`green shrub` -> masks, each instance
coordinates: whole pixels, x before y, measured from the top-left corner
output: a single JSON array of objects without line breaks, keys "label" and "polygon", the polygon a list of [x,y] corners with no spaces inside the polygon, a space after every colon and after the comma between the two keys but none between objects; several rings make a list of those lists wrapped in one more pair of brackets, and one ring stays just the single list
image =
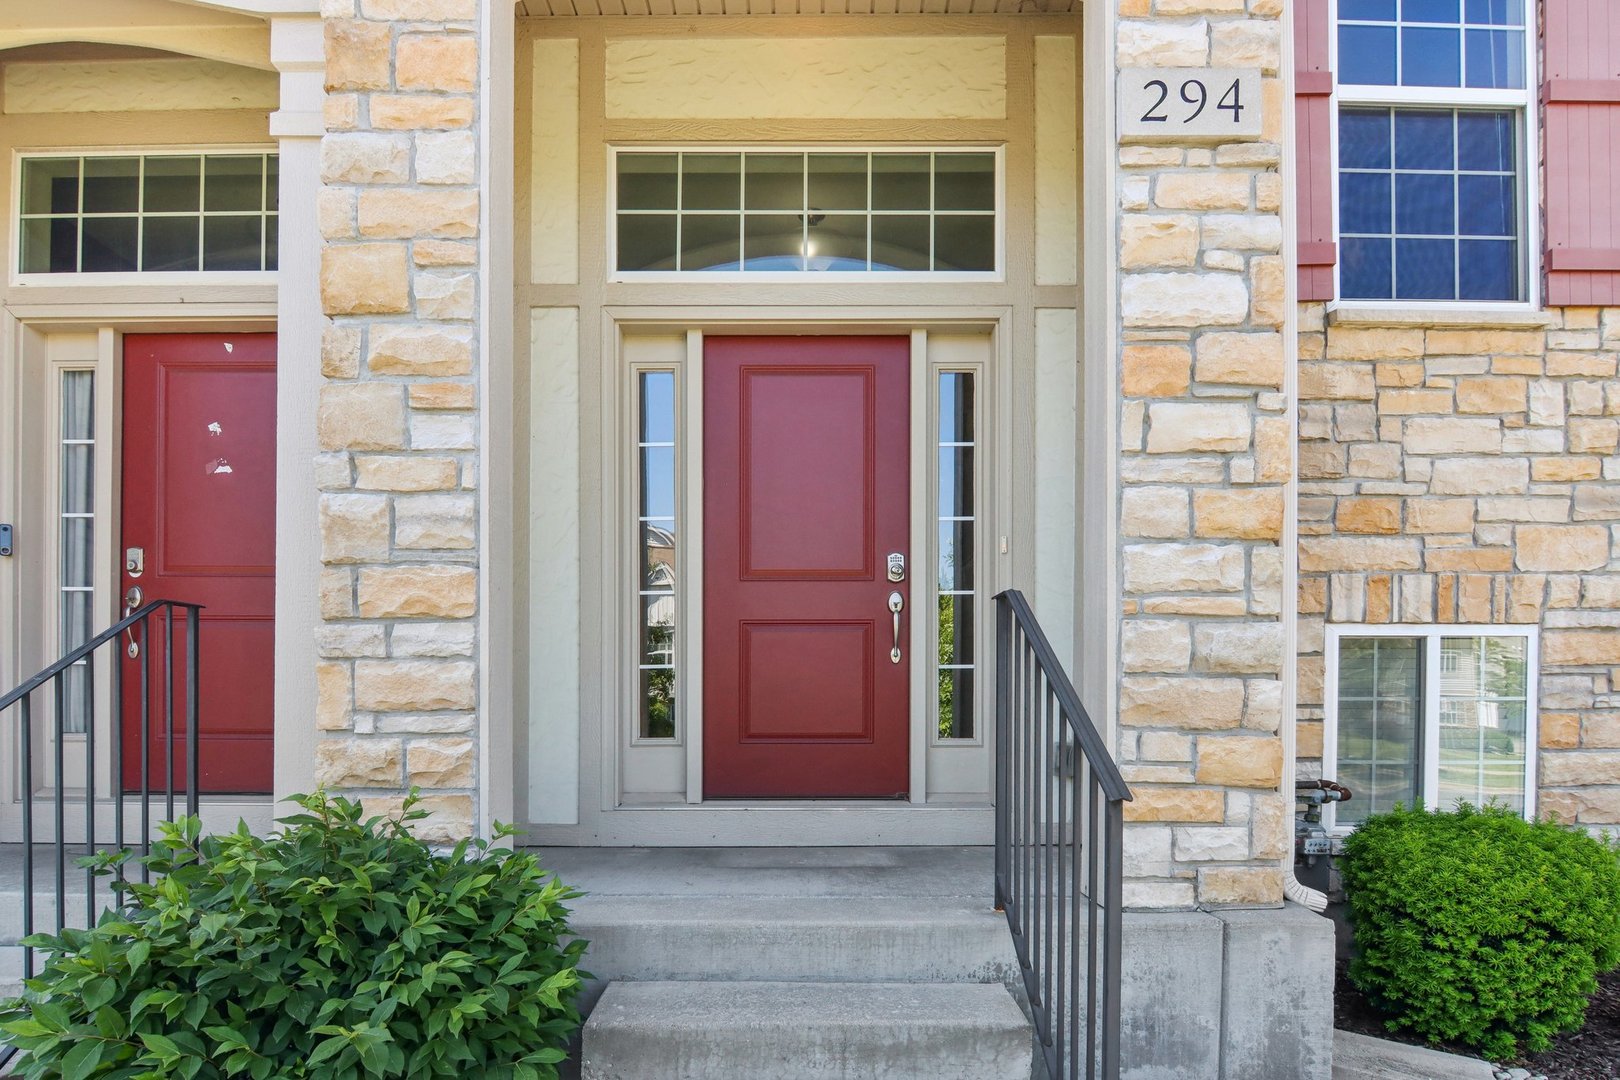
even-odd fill
[{"label": "green shrub", "polygon": [[1369,818],[1348,840],[1342,867],[1357,951],[1349,972],[1352,982],[1389,1015],[1391,1030],[1407,1029],[1433,1042],[1460,1042],[1499,1060],[1515,1055],[1521,1043],[1531,1051],[1546,1050],[1554,1034],[1580,1028],[1598,975],[1620,964],[1620,859],[1611,845],[1549,821],[1531,824],[1507,809],[1463,807],[1451,813],[1403,809]]},{"label": "green shrub", "polygon": [[[0,1026],[25,1053],[21,1075],[31,1078],[286,1077],[322,1078],[409,1077],[552,1078],[579,1019],[575,1006],[583,941],[567,943],[564,901],[578,894],[545,876],[531,854],[507,852],[480,841],[438,854],[413,836],[406,825],[427,816],[411,797],[402,818],[363,818],[360,804],[320,793],[294,798],[303,810],[267,839],[238,832],[201,839],[197,818],[166,825],[150,859],[152,885],[129,884],[128,906],[107,913],[96,927],[28,941],[51,954],[26,995],[0,1006]],[[109,868],[123,857],[109,854],[95,861]]]}]

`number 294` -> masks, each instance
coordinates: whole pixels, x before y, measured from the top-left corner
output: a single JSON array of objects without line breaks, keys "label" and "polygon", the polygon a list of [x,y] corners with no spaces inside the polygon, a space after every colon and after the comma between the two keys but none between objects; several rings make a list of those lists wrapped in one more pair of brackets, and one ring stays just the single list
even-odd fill
[{"label": "number 294", "polygon": [[[1184,109],[1171,105],[1170,110],[1181,114],[1180,123],[1189,125],[1210,107],[1211,91],[1203,79],[1189,78],[1180,83],[1179,98],[1188,108]],[[1171,123],[1174,119],[1166,107],[1171,95],[1170,85],[1163,80],[1154,79],[1144,83],[1144,89],[1158,93],[1156,99],[1141,116],[1142,123]],[[1229,112],[1232,124],[1240,124],[1246,106],[1242,103],[1241,80],[1234,79],[1215,104],[1215,110]]]}]

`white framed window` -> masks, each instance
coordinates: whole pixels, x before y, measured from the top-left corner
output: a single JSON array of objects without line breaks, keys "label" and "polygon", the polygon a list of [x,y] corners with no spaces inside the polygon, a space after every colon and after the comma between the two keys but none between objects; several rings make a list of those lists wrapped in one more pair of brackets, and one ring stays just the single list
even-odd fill
[{"label": "white framed window", "polygon": [[1537,133],[1534,109],[1534,22],[1527,20],[1527,0],[1337,0],[1334,69],[1337,73],[1336,165],[1339,299],[1354,303],[1533,303],[1537,216],[1533,211]]},{"label": "white framed window", "polygon": [[277,269],[279,204],[279,158],[272,150],[248,148],[208,150],[22,152],[15,157],[13,278],[21,284],[79,282],[102,284],[218,274],[267,274]]},{"label": "white framed window", "polygon": [[632,367],[635,434],[634,488],[635,492],[636,596],[634,616],[637,639],[637,710],[633,738],[638,741],[673,741],[678,737],[679,711],[678,607],[682,603],[679,574],[678,524],[681,516],[679,486],[680,372],[672,367]]},{"label": "white framed window", "polygon": [[1334,626],[1326,630],[1324,775],[1351,788],[1354,799],[1331,807],[1330,826],[1345,830],[1400,803],[1449,809],[1461,802],[1502,804],[1529,817],[1534,815],[1537,735],[1536,693],[1539,645],[1537,628],[1499,625],[1391,626]]},{"label": "white framed window", "polygon": [[936,448],[934,496],[936,574],[934,583],[936,640],[935,673],[937,684],[933,731],[937,742],[979,740],[980,660],[981,573],[978,561],[981,492],[982,424],[979,406],[980,368],[934,368],[930,419]]},{"label": "white framed window", "polygon": [[617,281],[680,280],[797,281],[861,280],[1000,281],[1003,261],[1003,157],[997,147],[701,147],[610,148],[611,193],[608,235],[610,276]]}]

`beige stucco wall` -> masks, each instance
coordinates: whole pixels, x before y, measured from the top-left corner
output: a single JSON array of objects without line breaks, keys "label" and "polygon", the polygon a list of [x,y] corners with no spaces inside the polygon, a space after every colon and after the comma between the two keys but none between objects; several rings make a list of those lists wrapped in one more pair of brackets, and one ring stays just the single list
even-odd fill
[{"label": "beige stucco wall", "polygon": [[81,62],[29,62],[4,64],[2,105],[6,114],[53,113],[98,113],[253,109],[268,110],[276,108],[279,96],[279,74],[215,61],[178,58],[170,59]]},{"label": "beige stucco wall", "polygon": [[1320,775],[1323,735],[1323,628],[1330,623],[1508,624],[1540,626],[1540,810],[1565,822],[1596,826],[1620,823],[1620,570],[1620,379],[1616,378],[1620,309],[1556,308],[1519,326],[1334,322],[1318,304],[1303,306],[1300,337],[1299,754],[1301,775]]}]

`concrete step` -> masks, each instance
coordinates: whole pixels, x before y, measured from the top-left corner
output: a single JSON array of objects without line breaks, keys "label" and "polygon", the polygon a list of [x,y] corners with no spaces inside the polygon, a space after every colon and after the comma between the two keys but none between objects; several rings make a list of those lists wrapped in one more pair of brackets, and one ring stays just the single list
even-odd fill
[{"label": "concrete step", "polygon": [[965,900],[932,898],[917,900],[802,897],[587,896],[575,902],[570,922],[575,933],[591,942],[583,966],[598,980],[674,981],[679,980],[1009,983],[1017,978],[1017,959],[1004,916],[987,905]]},{"label": "concrete step", "polygon": [[1336,1029],[1333,1034],[1332,1080],[1494,1080],[1496,1068],[1486,1061]]},{"label": "concrete step", "polygon": [[616,982],[609,986],[583,1029],[582,1080],[977,1080],[1028,1080],[1032,1071],[1032,1035],[1028,1022],[1004,987],[974,983],[702,982]]}]

